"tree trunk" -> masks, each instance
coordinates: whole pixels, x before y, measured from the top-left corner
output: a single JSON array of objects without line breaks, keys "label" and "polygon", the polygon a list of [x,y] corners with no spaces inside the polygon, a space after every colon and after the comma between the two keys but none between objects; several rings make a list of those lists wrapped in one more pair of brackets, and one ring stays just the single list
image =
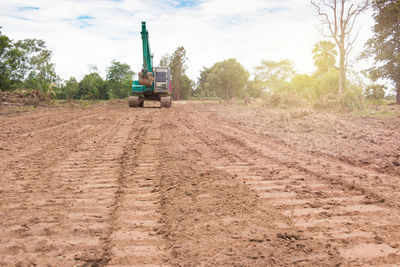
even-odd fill
[{"label": "tree trunk", "polygon": [[397,86],[396,102],[396,104],[400,105],[400,86]]},{"label": "tree trunk", "polygon": [[339,73],[339,89],[338,93],[340,97],[343,93],[345,89],[346,76],[345,59],[345,52],[342,46],[340,49],[340,54]]},{"label": "tree trunk", "polygon": [[179,100],[180,98],[180,83],[178,78],[176,77],[174,81],[173,79],[173,99],[175,100]]}]

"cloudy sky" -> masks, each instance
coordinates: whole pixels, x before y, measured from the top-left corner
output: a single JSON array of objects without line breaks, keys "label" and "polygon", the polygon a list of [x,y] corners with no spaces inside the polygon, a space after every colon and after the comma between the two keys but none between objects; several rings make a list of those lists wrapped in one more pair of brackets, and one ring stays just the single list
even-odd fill
[{"label": "cloudy sky", "polygon": [[[56,65],[56,72],[64,79],[74,76],[79,79],[88,72],[88,65],[96,65],[104,78],[107,67],[113,59],[129,64],[136,73],[141,69],[142,59],[140,32],[141,21],[146,21],[150,36],[150,42],[155,64],[159,62],[161,56],[166,53],[171,53],[179,46],[184,46],[189,60],[187,73],[191,79],[197,79],[202,66],[211,67],[215,62],[230,58],[236,58],[249,72],[264,59],[274,60],[289,59],[293,61],[298,72],[311,73],[314,69],[311,51],[314,44],[323,39],[315,11],[307,0],[130,0],[0,0],[0,25],[4,34],[15,40],[27,38],[37,38],[45,40],[49,49],[53,51],[53,61]],[[368,12],[360,17],[359,24],[360,32],[357,44],[352,55],[357,55],[366,39],[371,36],[372,15]]]}]

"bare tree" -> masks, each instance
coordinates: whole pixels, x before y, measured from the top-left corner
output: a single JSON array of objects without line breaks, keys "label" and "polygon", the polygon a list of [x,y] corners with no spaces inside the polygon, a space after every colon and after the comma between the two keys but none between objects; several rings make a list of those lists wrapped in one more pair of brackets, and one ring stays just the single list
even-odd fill
[{"label": "bare tree", "polygon": [[357,17],[368,8],[370,0],[316,0],[311,0],[311,3],[315,8],[322,23],[327,26],[328,34],[324,34],[324,36],[334,39],[339,51],[339,94],[341,95],[345,89],[347,65],[348,56],[353,47],[353,45],[356,40],[358,33],[352,34]]}]

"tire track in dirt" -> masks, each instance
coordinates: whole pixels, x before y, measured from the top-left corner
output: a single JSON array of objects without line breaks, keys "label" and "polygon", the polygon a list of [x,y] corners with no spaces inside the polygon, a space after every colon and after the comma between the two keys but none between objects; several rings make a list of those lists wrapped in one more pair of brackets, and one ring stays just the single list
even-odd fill
[{"label": "tire track in dirt", "polygon": [[7,206],[7,221],[1,221],[2,228],[1,237],[5,246],[1,246],[2,263],[23,259],[20,264],[55,264],[98,263],[102,262],[102,240],[108,225],[107,218],[117,185],[118,171],[120,167],[118,160],[124,146],[135,116],[112,114],[114,121],[110,121],[105,125],[100,125],[83,136],[83,142],[76,143],[76,149],[63,154],[63,148],[48,150],[53,157],[49,165],[39,160],[36,166],[24,174],[23,179],[29,183],[21,188],[13,186],[6,199],[12,204]]},{"label": "tire track in dirt", "polygon": [[208,160],[213,156],[213,150],[196,137],[191,129],[186,128],[182,120],[185,114],[177,112],[181,109],[176,105],[168,111],[162,124],[162,153],[161,174],[162,178],[160,187],[162,199],[162,208],[164,225],[161,231],[165,237],[168,248],[172,255],[171,264],[185,266],[205,265],[210,266],[259,266],[284,264],[286,254],[295,255],[300,252],[296,248],[288,250],[285,240],[274,238],[276,232],[271,225],[271,221],[278,221],[276,214],[268,210],[258,208],[256,195],[241,182],[228,173],[213,167]]},{"label": "tire track in dirt", "polygon": [[[71,113],[70,109],[50,109],[48,110],[42,110],[33,112],[23,113],[14,114],[5,116],[0,116],[0,120],[2,124],[5,128],[0,131],[0,134],[6,133],[15,134],[15,135],[30,131],[31,129],[35,129],[38,125],[42,125],[42,124],[47,126],[53,122],[56,124],[60,121],[68,120],[72,116],[78,112]],[[21,118],[30,122],[30,124],[26,125],[21,125],[20,122]],[[61,116],[56,118],[52,117],[55,113]],[[82,114],[85,112],[83,110]]]},{"label": "tire track in dirt", "polygon": [[[14,169],[19,167],[17,166],[13,166],[14,164],[18,165],[22,159],[31,157],[35,158],[35,155],[41,155],[45,152],[55,150],[53,149],[67,144],[69,140],[74,139],[80,136],[85,136],[85,132],[92,130],[92,128],[104,122],[105,118],[96,113],[83,116],[74,116],[74,118],[66,122],[49,126],[41,125],[25,134],[14,137],[6,137],[7,133],[3,136],[4,142],[0,142],[2,148],[0,152],[4,169]],[[30,124],[28,119],[24,117],[20,117],[20,125]],[[61,114],[56,113],[52,116],[58,118]],[[13,155],[12,157],[8,157],[5,155]]]},{"label": "tire track in dirt", "polygon": [[[294,263],[301,262],[328,263],[338,259],[342,262],[352,263],[359,262],[375,264],[380,263],[392,263],[400,259],[398,242],[400,237],[396,230],[399,226],[399,215],[397,211],[378,203],[368,203],[372,201],[360,193],[349,190],[343,189],[341,185],[326,181],[324,177],[312,175],[302,168],[297,168],[290,159],[297,160],[290,153],[278,147],[268,147],[259,144],[250,146],[246,144],[246,140],[254,141],[240,132],[239,134],[233,129],[211,123],[207,124],[194,122],[202,120],[198,113],[185,112],[185,117],[181,116],[182,120],[186,120],[185,124],[205,143],[219,153],[211,157],[211,161],[216,167],[224,170],[242,179],[263,198],[266,205],[271,205],[278,209],[294,222],[283,227],[281,237],[289,240],[298,239],[302,236],[322,242],[326,242],[326,248],[322,251],[315,253],[308,252],[310,256],[293,259]],[[302,234],[292,234],[286,235],[285,231],[292,230],[294,225]],[[247,137],[245,141],[240,139],[236,136]],[[309,165],[313,166],[312,160]],[[305,251],[310,248],[304,247]]]},{"label": "tire track in dirt", "polygon": [[[300,155],[308,158],[310,162],[314,160],[314,164],[322,165],[325,168],[338,168],[335,170],[330,170],[330,172],[339,173],[337,176],[341,179],[335,179],[347,187],[354,188],[364,193],[368,193],[379,201],[384,201],[388,204],[395,206],[400,207],[400,201],[392,201],[392,194],[396,195],[395,199],[400,200],[400,182],[397,176],[390,173],[382,172],[382,168],[369,166],[350,159],[320,151],[315,148],[311,152],[292,145],[278,136],[267,134],[267,135],[259,133],[251,127],[244,127],[242,123],[235,123],[226,118],[217,115],[218,119],[222,121],[226,131],[235,133],[234,136],[244,136],[251,139],[257,140],[258,143],[264,146],[277,146],[277,149],[283,148],[290,152],[287,154]],[[369,186],[364,186],[356,182],[361,180]],[[202,114],[204,119],[209,118]],[[387,152],[385,156],[391,156]]]},{"label": "tire track in dirt", "polygon": [[122,167],[118,181],[119,185],[112,212],[109,233],[105,243],[104,254],[107,264],[111,266],[132,265],[163,265],[167,261],[165,252],[164,241],[158,235],[157,231],[161,225],[160,221],[161,215],[159,214],[160,204],[160,197],[158,188],[160,179],[158,170],[159,166],[159,157],[158,152],[160,141],[160,133],[159,112],[153,110],[147,111],[141,111],[148,114],[142,118],[138,118],[135,123],[135,128],[138,133],[128,138],[126,147],[120,161]]},{"label": "tire track in dirt", "polygon": [[[366,164],[360,163],[360,160],[326,152],[320,151],[313,149],[312,152],[307,151],[307,154],[315,158],[324,159],[327,163],[331,162],[339,166],[343,166],[346,168],[355,169],[354,174],[359,174],[364,183],[367,182],[380,190],[380,194],[371,191],[367,186],[359,189],[363,191],[370,191],[371,194],[376,196],[379,200],[384,197],[378,195],[390,191],[400,192],[400,183],[395,171],[389,169],[389,171],[383,169],[379,166],[373,166]],[[290,149],[299,153],[304,153],[304,151],[294,146],[288,145],[289,144],[277,136],[271,135],[266,136],[254,132],[254,131],[243,128],[245,127],[240,127],[241,130],[253,135],[257,135],[260,140],[267,138],[269,142],[272,142],[282,146],[290,147]],[[390,201],[391,195],[387,195],[385,199]],[[391,203],[400,207],[400,202],[395,203]],[[386,156],[394,156],[387,151]],[[348,186],[355,186],[353,185],[349,185],[348,181],[344,183]],[[376,143],[375,146],[379,146]],[[398,194],[399,198],[400,194]]]},{"label": "tire track in dirt", "polygon": [[[253,148],[261,147],[262,148],[274,148],[269,150],[264,149],[264,155],[268,156],[276,151],[284,150],[286,154],[282,157],[274,157],[274,161],[278,159],[283,164],[287,164],[309,174],[331,180],[331,181],[342,185],[344,189],[349,188],[360,191],[362,193],[368,195],[376,201],[383,202],[388,205],[396,207],[400,207],[400,183],[396,176],[390,176],[366,169],[354,166],[338,161],[334,161],[308,153],[304,152],[292,147],[281,143],[264,136],[262,137],[256,134],[253,134],[245,129],[229,125],[229,121],[225,123],[220,123],[222,129],[219,131],[222,133],[232,133],[229,138]],[[197,116],[202,116],[204,120],[208,119],[202,113]],[[306,166],[318,166],[318,168],[311,168]]]},{"label": "tire track in dirt", "polygon": [[[122,112],[109,111],[101,110],[100,112],[109,112],[109,116],[105,118],[99,117],[92,117],[92,120],[84,119],[80,121],[72,128],[61,129],[47,133],[44,135],[37,135],[32,139],[26,138],[19,144],[9,143],[12,149],[3,155],[1,154],[0,160],[2,167],[0,178],[4,185],[12,181],[13,185],[13,191],[18,191],[22,192],[31,186],[32,183],[36,183],[37,175],[42,175],[48,168],[52,168],[63,158],[79,150],[78,146],[85,142],[93,142],[108,128],[116,127],[118,122],[117,118],[125,114]],[[7,194],[7,189],[3,191]],[[22,121],[23,125],[26,122]]]},{"label": "tire track in dirt", "polygon": [[[41,114],[38,120],[33,119],[30,113],[24,114],[20,114],[14,123],[9,123],[6,118],[0,118],[0,122],[4,124],[0,132],[0,144],[3,149],[1,150],[8,150],[11,154],[13,149],[19,147],[19,143],[25,142],[25,145],[29,144],[29,140],[32,145],[36,140],[36,136],[43,137],[41,142],[47,141],[46,138],[52,136],[54,132],[60,129],[61,132],[66,132],[70,129],[76,127],[76,125],[85,121],[90,121],[93,117],[98,117],[101,112],[98,108],[93,108],[86,110],[74,110],[74,112],[62,110],[57,110],[42,112],[36,112]],[[11,142],[14,146],[7,146]],[[26,150],[30,147],[23,147]]]},{"label": "tire track in dirt", "polygon": [[[223,133],[225,131],[235,133],[229,137],[234,139],[238,142],[253,148],[259,147],[264,148],[261,154],[269,156],[273,152],[281,150],[285,152],[285,156],[273,156],[274,159],[280,158],[278,161],[284,164],[289,164],[293,167],[301,171],[319,178],[328,179],[330,182],[342,185],[342,189],[349,189],[356,190],[376,201],[392,207],[400,208],[400,185],[399,180],[395,177],[379,173],[375,171],[357,167],[347,163],[302,152],[289,146],[280,144],[266,138],[261,140],[258,136],[253,136],[244,131],[235,129],[228,125],[224,125]],[[273,148],[271,151],[265,148]]]}]

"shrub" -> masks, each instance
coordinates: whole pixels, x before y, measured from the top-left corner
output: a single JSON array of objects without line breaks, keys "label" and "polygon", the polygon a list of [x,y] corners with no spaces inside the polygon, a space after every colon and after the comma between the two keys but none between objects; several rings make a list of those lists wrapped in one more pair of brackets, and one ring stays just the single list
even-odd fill
[{"label": "shrub", "polygon": [[294,92],[299,96],[306,100],[311,101],[317,98],[317,93],[316,95],[318,81],[312,76],[310,76],[306,74],[298,74],[292,78],[291,83]]},{"label": "shrub", "polygon": [[317,89],[317,93],[318,97],[319,97],[330,94],[337,94],[338,92],[339,84],[338,79],[339,81],[339,72],[335,69],[333,68],[328,72],[324,74],[320,77],[320,80]]},{"label": "shrub", "polygon": [[367,86],[367,87],[365,91],[365,95],[367,99],[371,99],[378,100],[383,99],[385,95],[385,91],[386,87],[383,85],[375,84],[374,84]]},{"label": "shrub", "polygon": [[365,108],[365,105],[362,92],[362,88],[358,86],[353,85],[349,85],[346,89],[344,93],[341,98],[341,103],[343,108],[344,108],[348,111],[361,110]]},{"label": "shrub", "polygon": [[301,98],[295,94],[288,91],[283,91],[281,92],[276,92],[268,94],[265,98],[264,102],[264,106],[281,107],[287,107],[292,106],[301,107],[306,105],[306,101]]}]

